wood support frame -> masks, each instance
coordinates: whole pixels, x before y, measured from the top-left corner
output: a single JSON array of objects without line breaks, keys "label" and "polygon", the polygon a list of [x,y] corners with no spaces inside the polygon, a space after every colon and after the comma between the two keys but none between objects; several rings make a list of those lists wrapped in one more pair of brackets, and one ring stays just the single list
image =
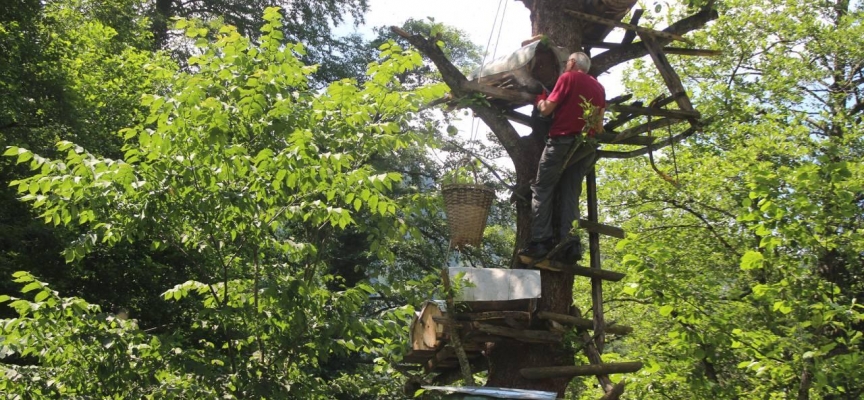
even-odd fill
[{"label": "wood support frame", "polygon": [[614,282],[623,279],[626,275],[622,273],[606,270],[582,267],[581,266],[568,264],[552,260],[545,260],[535,263],[533,259],[525,256],[519,256],[522,263],[529,265],[533,264],[535,268],[559,272],[566,271],[579,276],[588,277],[594,279],[605,280]]},{"label": "wood support frame", "polygon": [[[562,314],[541,311],[536,315],[540,319],[554,321],[567,325],[573,326],[575,328],[581,330],[589,330],[593,328],[593,321],[588,319]],[[620,335],[624,335],[632,333],[633,329],[632,327],[616,325],[607,326],[606,333]]]},{"label": "wood support frame", "polygon": [[525,378],[532,379],[567,378],[576,376],[597,375],[606,375],[618,373],[630,373],[639,371],[644,365],[640,362],[624,362],[622,363],[596,364],[588,365],[530,368],[525,368],[519,371]]},{"label": "wood support frame", "polygon": [[579,19],[601,24],[630,30],[643,34],[648,34],[667,39],[681,41],[693,45],[692,41],[677,34],[645,28],[634,25],[613,20],[572,10],[565,10],[563,11]]}]

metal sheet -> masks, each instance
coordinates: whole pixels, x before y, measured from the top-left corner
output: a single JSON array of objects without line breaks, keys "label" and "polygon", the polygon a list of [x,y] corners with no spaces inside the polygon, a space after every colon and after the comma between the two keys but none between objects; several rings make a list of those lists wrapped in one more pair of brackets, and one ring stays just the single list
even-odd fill
[{"label": "metal sheet", "polygon": [[449,386],[422,386],[423,389],[442,392],[450,394],[456,393],[477,396],[483,396],[495,399],[511,399],[534,400],[556,400],[556,393],[552,392],[490,387],[477,387],[467,386],[463,387]]}]

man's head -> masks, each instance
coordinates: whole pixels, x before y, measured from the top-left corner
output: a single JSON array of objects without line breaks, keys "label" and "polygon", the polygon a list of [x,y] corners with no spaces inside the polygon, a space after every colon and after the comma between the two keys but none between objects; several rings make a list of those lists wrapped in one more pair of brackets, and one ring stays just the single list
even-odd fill
[{"label": "man's head", "polygon": [[591,64],[590,57],[586,54],[582,52],[576,52],[569,55],[567,63],[565,67],[565,71],[577,71],[588,72],[590,68]]}]

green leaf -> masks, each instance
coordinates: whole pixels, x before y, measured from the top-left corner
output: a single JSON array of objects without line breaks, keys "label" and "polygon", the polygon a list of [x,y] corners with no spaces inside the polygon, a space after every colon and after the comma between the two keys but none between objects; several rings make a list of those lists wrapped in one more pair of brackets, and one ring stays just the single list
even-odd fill
[{"label": "green leaf", "polygon": [[22,293],[26,293],[31,291],[34,290],[42,288],[43,286],[41,282],[35,281],[37,282],[32,282],[24,286],[21,290]]},{"label": "green leaf", "polygon": [[670,315],[674,309],[675,308],[671,305],[664,305],[659,309],[659,313],[660,315],[665,317]]},{"label": "green leaf", "polygon": [[751,270],[755,269],[762,268],[764,260],[764,256],[760,252],[752,251],[748,251],[741,257],[740,268],[743,270]]},{"label": "green leaf", "polygon": [[34,297],[34,301],[36,302],[40,302],[44,300],[50,296],[50,292],[48,291],[44,291],[44,290],[40,292]]}]

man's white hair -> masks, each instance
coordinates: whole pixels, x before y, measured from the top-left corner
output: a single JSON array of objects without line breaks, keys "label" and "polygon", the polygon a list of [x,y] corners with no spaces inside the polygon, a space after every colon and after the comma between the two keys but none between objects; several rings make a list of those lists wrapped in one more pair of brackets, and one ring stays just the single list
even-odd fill
[{"label": "man's white hair", "polygon": [[582,52],[575,52],[569,55],[569,59],[573,59],[575,62],[575,67],[576,69],[587,73],[590,69],[591,65],[591,61],[589,56]]}]

